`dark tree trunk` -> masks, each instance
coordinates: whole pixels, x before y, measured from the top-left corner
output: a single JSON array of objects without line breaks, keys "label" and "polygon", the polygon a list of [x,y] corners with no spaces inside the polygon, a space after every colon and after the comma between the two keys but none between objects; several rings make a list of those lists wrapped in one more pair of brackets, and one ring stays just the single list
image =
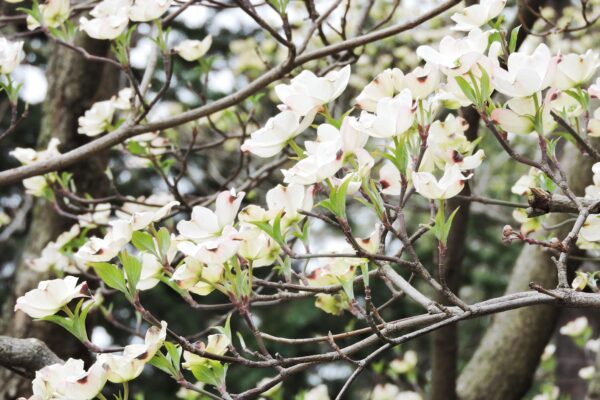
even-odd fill
[{"label": "dark tree trunk", "polygon": [[[117,73],[114,67],[88,62],[78,54],[64,47],[51,46],[47,70],[48,86],[47,98],[44,106],[38,141],[39,148],[44,148],[52,137],[61,140],[61,152],[78,146],[86,141],[86,137],[77,133],[77,120],[94,101],[109,97],[116,88]],[[30,217],[29,232],[11,286],[11,291],[3,306],[0,322],[0,333],[14,337],[32,337],[41,339],[62,358],[66,358],[80,349],[67,333],[48,323],[33,323],[30,317],[22,313],[13,313],[15,299],[34,287],[41,280],[50,278],[48,274],[35,272],[27,267],[24,260],[38,256],[47,243],[74,224],[74,220],[67,220],[56,213],[51,204],[43,200],[36,200]],[[106,167],[106,156],[96,155],[72,170],[78,191],[82,193],[101,194],[107,186],[105,177],[103,173]],[[0,399],[9,399],[21,395],[25,395],[30,391],[29,382],[5,369],[0,369]],[[93,53],[106,55],[108,48],[107,42],[101,42],[81,37],[77,43]]]}]

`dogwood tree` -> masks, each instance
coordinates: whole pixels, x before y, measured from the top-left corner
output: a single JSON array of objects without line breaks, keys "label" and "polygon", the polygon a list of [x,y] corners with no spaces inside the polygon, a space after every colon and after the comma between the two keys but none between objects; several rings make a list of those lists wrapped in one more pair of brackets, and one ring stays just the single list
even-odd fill
[{"label": "dogwood tree", "polygon": [[[429,381],[415,376],[418,355],[404,345],[419,337],[453,329],[462,321],[540,305],[600,309],[600,296],[593,270],[572,273],[571,260],[591,261],[600,241],[600,153],[594,140],[600,135],[600,79],[595,81],[600,60],[592,41],[597,15],[591,1],[558,9],[527,1],[521,7],[499,0],[463,5],[456,0],[418,4],[413,9],[398,2],[290,1],[50,0],[45,2],[11,0],[0,20],[7,32],[0,40],[0,89],[8,108],[2,139],[16,135],[30,117],[26,97],[29,76],[17,73],[43,43],[67,53],[79,61],[112,69],[119,82],[75,117],[73,127],[77,140],[65,145],[57,134],[37,148],[15,146],[4,150],[19,165],[0,171],[0,186],[19,184],[20,197],[31,196],[69,224],[26,257],[22,267],[37,277],[14,298],[14,317],[56,325],[86,347],[86,356],[60,359],[43,345],[32,355],[18,357],[19,351],[0,351],[0,364],[31,378],[28,399],[153,398],[151,393],[129,387],[145,372],[170,376],[183,398],[331,398],[416,399],[423,398],[478,398],[476,375],[468,375],[484,356],[476,352],[457,388],[457,361],[446,371],[437,363]],[[482,298],[459,292],[458,271],[467,240],[465,232],[471,204],[495,209],[494,242],[534,249],[554,265],[526,288]],[[220,15],[245,21],[256,39],[252,44],[240,39],[225,52],[212,49],[224,44],[220,35],[177,29],[183,18],[197,18],[203,12],[207,26]],[[308,300],[319,313],[319,331],[283,337],[264,329],[263,318],[284,318],[286,304]],[[299,375],[341,362],[352,368],[334,394],[325,385],[303,384],[300,393],[285,386]],[[593,337],[586,320],[578,319],[559,330],[584,348]],[[122,343],[102,344],[93,333],[101,321],[126,334]],[[70,80],[99,81],[100,75],[70,76],[71,70],[51,92],[55,98],[68,97]],[[104,159],[91,182],[81,183],[77,169],[97,156]],[[415,43],[384,63],[377,61],[404,35]],[[489,172],[500,162],[515,179],[496,182]],[[355,382],[371,369],[390,380],[373,379],[365,389]],[[232,381],[231,374],[255,374],[257,378],[244,387]],[[517,384],[510,396],[498,389],[498,398],[520,398],[529,387]],[[21,349],[22,341],[6,337],[0,348]],[[332,332],[329,321],[346,318],[344,330]],[[586,380],[595,376],[592,363],[578,373]],[[537,365],[547,338],[531,353]],[[23,221],[6,215],[6,231]],[[389,314],[388,310],[407,305],[410,314]],[[127,189],[146,179],[144,194]],[[182,318],[197,328],[194,332],[180,330]],[[166,299],[177,304],[162,309],[155,305]],[[383,366],[376,361],[391,354],[394,360]],[[48,119],[61,120],[61,115],[48,111]],[[434,356],[450,350],[434,346]],[[214,89],[216,81],[230,89]]]}]

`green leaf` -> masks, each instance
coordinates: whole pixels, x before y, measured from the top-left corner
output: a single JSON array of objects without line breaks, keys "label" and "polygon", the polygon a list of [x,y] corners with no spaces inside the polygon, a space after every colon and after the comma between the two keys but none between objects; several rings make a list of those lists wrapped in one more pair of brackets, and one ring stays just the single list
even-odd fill
[{"label": "green leaf", "polygon": [[463,77],[459,76],[458,75],[455,79],[460,88],[465,95],[472,103],[477,104],[477,98],[475,93],[473,89],[469,84]]},{"label": "green leaf", "polygon": [[119,258],[123,266],[123,268],[127,277],[127,283],[132,297],[135,293],[136,287],[141,275],[142,266],[140,261],[135,257],[131,255],[126,251],[122,251],[119,255]]},{"label": "green leaf", "polygon": [[105,284],[110,287],[124,293],[127,293],[127,288],[123,271],[116,266],[116,265],[104,262],[96,262],[91,264],[94,269],[96,273]]},{"label": "green leaf", "polygon": [[160,255],[159,259],[166,259],[169,249],[171,246],[171,240],[169,231],[164,227],[163,227],[157,232],[156,237],[159,251]]},{"label": "green leaf", "polygon": [[508,49],[510,53],[512,53],[516,51],[518,36],[521,26],[522,25],[519,25],[511,31],[511,32]]},{"label": "green leaf", "polygon": [[132,237],[132,242],[135,247],[141,252],[146,252],[154,255],[158,257],[155,244],[154,239],[149,233],[140,231],[134,231]]}]

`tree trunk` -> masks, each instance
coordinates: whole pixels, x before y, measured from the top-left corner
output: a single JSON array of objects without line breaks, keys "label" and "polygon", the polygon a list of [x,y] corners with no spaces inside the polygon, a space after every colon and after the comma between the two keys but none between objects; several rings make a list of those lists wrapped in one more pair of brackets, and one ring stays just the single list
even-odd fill
[{"label": "tree trunk", "polygon": [[[51,46],[47,70],[48,87],[47,98],[43,108],[43,114],[38,141],[39,148],[44,148],[52,137],[61,140],[61,152],[78,146],[86,141],[86,137],[77,133],[78,124],[77,120],[94,101],[108,97],[115,92],[117,75],[116,68],[86,61],[80,54],[61,46]],[[77,344],[68,339],[69,335],[49,323],[33,323],[31,318],[21,312],[13,313],[15,300],[29,290],[35,287],[40,280],[49,279],[49,274],[36,272],[28,268],[24,261],[38,256],[45,245],[71,226],[75,221],[66,219],[55,212],[51,203],[44,200],[36,200],[31,216],[29,233],[11,285],[11,292],[2,307],[2,317],[0,321],[0,333],[14,337],[32,337],[42,339],[60,358],[66,358],[77,350]],[[107,186],[103,172],[106,167],[106,156],[98,155],[77,166],[72,170],[79,193],[101,194]],[[29,382],[5,369],[0,369],[0,399],[9,399],[30,392]],[[80,37],[77,43],[92,53],[106,54],[108,49],[107,43]]]},{"label": "tree trunk", "polygon": [[[545,346],[553,333],[558,310],[548,306],[536,306],[519,309],[496,315],[476,351],[459,378],[457,387],[459,398],[463,400],[520,400],[530,387],[536,369]],[[546,288],[554,288],[558,282],[556,268],[549,255],[536,246],[523,245],[524,247],[516,262],[506,293],[511,293],[527,290],[530,282],[534,282]],[[570,186],[576,194],[582,194],[585,187],[591,183],[591,172],[592,160],[583,156],[569,144],[562,159],[562,164],[567,173]],[[569,216],[557,214],[549,218],[548,225],[553,225],[565,220]],[[569,225],[554,231],[561,240],[570,229]]]}]

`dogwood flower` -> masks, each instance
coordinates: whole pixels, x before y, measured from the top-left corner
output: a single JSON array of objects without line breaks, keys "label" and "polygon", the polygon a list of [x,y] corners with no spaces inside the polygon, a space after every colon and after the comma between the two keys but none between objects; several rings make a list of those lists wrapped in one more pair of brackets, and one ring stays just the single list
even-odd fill
[{"label": "dogwood flower", "polygon": [[24,42],[20,41],[12,42],[4,37],[0,37],[0,74],[10,74],[19,64],[25,56],[23,49]]},{"label": "dogwood flower", "polygon": [[454,14],[450,17],[457,24],[450,29],[460,31],[470,31],[484,25],[489,21],[499,16],[506,4],[506,0],[481,0],[479,4],[475,4],[466,8],[461,11]]},{"label": "dogwood flower", "polygon": [[[70,14],[70,0],[49,0],[45,3],[39,5],[39,10],[45,27],[55,28],[61,25],[64,21],[68,19]],[[40,22],[35,19],[30,15],[27,16],[27,26],[29,30],[37,29],[40,25]]]},{"label": "dogwood flower", "polygon": [[115,109],[120,110],[126,111],[130,110],[132,98],[134,97],[134,90],[131,88],[124,88],[119,91],[117,95],[113,96],[110,100],[112,103]]},{"label": "dogwood flower", "polygon": [[[536,104],[532,97],[528,97],[522,98],[516,97],[510,99],[506,102],[507,108],[497,108],[492,111],[491,115],[491,119],[503,129],[507,132],[518,134],[528,134],[536,131],[535,121],[536,109]],[[542,127],[544,131],[539,133],[547,133],[553,130],[556,124],[550,113],[550,107],[546,104],[542,104]]]},{"label": "dogwood flower", "polygon": [[24,165],[28,165],[37,162],[46,161],[58,156],[62,153],[57,149],[61,142],[56,138],[52,138],[49,142],[47,148],[44,150],[37,151],[31,148],[23,148],[19,147],[8,153],[14,157],[20,162]]},{"label": "dogwood flower", "polygon": [[219,236],[204,240],[197,244],[191,241],[183,240],[178,243],[177,247],[184,255],[192,257],[206,264],[221,264],[226,262],[237,253],[239,247],[240,241],[237,230],[230,225],[226,225],[220,233]]},{"label": "dogwood flower", "polygon": [[252,267],[256,268],[269,265],[273,263],[279,254],[280,248],[278,244],[267,234],[255,225],[248,224],[244,224],[238,233],[238,237],[240,240],[240,244],[238,250],[238,255],[247,260],[252,262]]},{"label": "dogwood flower", "polygon": [[264,127],[252,133],[251,138],[245,141],[241,146],[241,150],[245,152],[249,152],[263,158],[271,157],[281,152],[288,141],[304,131],[312,122],[316,113],[312,111],[302,119],[296,112],[285,110],[268,120]]},{"label": "dogwood flower", "polygon": [[197,242],[217,237],[225,227],[233,224],[238,211],[245,194],[244,192],[237,193],[233,190],[220,192],[216,199],[214,212],[206,207],[198,206],[194,207],[192,211],[191,220],[187,221],[180,221],[177,225],[177,229],[182,238]]},{"label": "dogwood flower", "polygon": [[401,176],[399,171],[394,164],[390,162],[386,162],[382,167],[379,172],[379,182],[382,188],[382,194],[393,195],[398,196],[401,192]]},{"label": "dogwood flower", "polygon": [[343,92],[347,85],[350,77],[350,66],[347,66],[337,71],[331,71],[322,77],[318,77],[311,71],[305,70],[291,80],[290,84],[280,84],[275,87],[275,92],[284,105],[301,116],[305,116],[316,110],[335,99]]},{"label": "dogwood flower", "polygon": [[77,297],[82,297],[87,288],[87,282],[77,285],[78,278],[73,276],[68,276],[63,279],[48,280],[39,282],[38,287],[28,292],[17,299],[14,311],[21,310],[33,318],[42,318],[48,316],[53,315],[72,300]]},{"label": "dogwood flower", "polygon": [[141,265],[142,265],[140,278],[136,286],[137,289],[141,291],[148,290],[154,288],[160,281],[160,277],[162,276],[163,268],[162,264],[159,261],[154,255],[147,253],[143,253]]},{"label": "dogwood flower", "polygon": [[530,55],[519,52],[514,52],[509,56],[507,64],[507,71],[497,66],[491,78],[496,90],[510,97],[529,97],[547,88],[553,82],[560,58],[552,56],[548,47],[543,42]]},{"label": "dogwood flower", "polygon": [[35,197],[42,197],[45,195],[48,188],[48,184],[44,176],[37,176],[29,178],[23,180],[23,184],[25,188],[26,193]]},{"label": "dogwood flower", "polygon": [[440,41],[439,50],[435,50],[431,46],[425,45],[417,47],[417,55],[429,63],[440,67],[445,74],[449,74],[453,76],[468,72],[477,61],[481,58],[488,46],[488,32],[483,32],[478,28],[470,31],[467,37],[457,39],[451,36],[446,36]]},{"label": "dogwood flower", "polygon": [[441,169],[447,164],[453,164],[458,166],[462,170],[470,170],[478,167],[481,163],[485,156],[483,150],[479,150],[473,155],[474,145],[468,141],[464,133],[468,128],[468,123],[462,118],[449,114],[443,122],[438,120],[431,124],[427,141],[427,148],[424,154],[420,169],[420,171],[432,171],[437,167]]},{"label": "dogwood flower", "polygon": [[406,87],[402,70],[395,68],[392,69],[387,69],[379,73],[361,92],[356,99],[357,106],[366,111],[375,112],[377,106],[377,102],[383,98],[388,97],[392,97]]},{"label": "dogwood flower", "polygon": [[597,78],[595,82],[591,85],[590,85],[588,89],[588,93],[591,99],[599,99],[600,97],[600,78]]},{"label": "dogwood flower", "polygon": [[562,56],[561,61],[558,63],[556,72],[552,86],[560,90],[566,90],[582,84],[588,81],[594,76],[599,65],[599,54],[589,49],[585,54],[581,55],[573,53]]},{"label": "dogwood flower", "polygon": [[170,0],[134,0],[129,10],[129,20],[136,22],[148,22],[157,19],[166,12],[171,5],[172,1]]},{"label": "dogwood flower", "polygon": [[600,137],[600,107],[595,110],[593,114],[593,118],[590,119],[588,123],[587,130],[588,136],[593,137]]},{"label": "dogwood flower", "polygon": [[224,272],[224,268],[223,264],[214,264],[208,265],[204,264],[192,257],[186,257],[183,264],[176,269],[172,276],[172,280],[181,288],[201,296],[205,296],[211,293],[215,288],[215,284],[221,280]]},{"label": "dogwood flower", "polygon": [[100,354],[97,359],[97,362],[107,366],[108,370],[107,377],[108,381],[115,383],[123,383],[135,379],[141,374],[146,363],[151,360],[164,343],[166,336],[167,323],[161,320],[161,327],[152,326],[147,330],[143,344],[133,344],[124,347],[122,355],[108,353]]},{"label": "dogwood flower", "polygon": [[98,362],[94,363],[86,372],[83,360],[69,358],[64,364],[58,363],[47,366],[36,372],[36,376],[32,382],[32,388],[33,394],[29,400],[56,399],[83,400],[92,400],[98,395],[106,383],[107,379],[107,366]]},{"label": "dogwood flower", "polygon": [[470,178],[472,175],[464,176],[458,166],[447,164],[443,175],[439,181],[435,177],[434,175],[428,172],[412,172],[412,182],[417,192],[428,199],[447,199],[456,196],[464,188],[464,181]]},{"label": "dogwood flower", "polygon": [[595,199],[600,198],[600,162],[592,165],[593,179],[593,184],[586,187],[585,190],[585,197],[591,199]]},{"label": "dogwood flower", "polygon": [[85,17],[80,18],[80,28],[88,34],[91,38],[102,40],[111,40],[116,38],[126,29],[129,22],[129,11],[131,4],[131,0],[103,0],[95,6],[89,14],[95,18],[89,20]]},{"label": "dogwood flower", "polygon": [[212,44],[212,36],[208,34],[202,41],[198,40],[186,40],[182,41],[179,45],[174,48],[175,52],[184,59],[189,62],[198,60],[206,54],[210,48]]},{"label": "dogwood flower", "polygon": [[304,395],[304,400],[330,400],[330,399],[327,386],[325,384],[321,384],[314,387],[307,391]]},{"label": "dogwood flower", "polygon": [[[207,344],[200,342],[195,343],[194,345],[199,351],[217,355],[225,355],[231,342],[230,340],[225,334],[214,334],[208,336],[208,340]],[[181,366],[186,369],[191,369],[195,366],[205,364],[209,359],[185,350],[183,354],[184,358],[184,362]]]},{"label": "dogwood flower", "polygon": [[585,110],[583,108],[580,102],[565,92],[561,92],[557,93],[552,93],[551,95],[550,108],[554,111],[561,115],[565,115],[570,118],[578,117],[583,114]]},{"label": "dogwood flower", "polygon": [[600,214],[591,214],[586,220],[583,226],[580,231],[580,236],[585,240],[589,242],[593,242],[600,241]]},{"label": "dogwood flower", "polygon": [[581,335],[585,331],[588,326],[588,321],[586,317],[579,317],[569,322],[560,328],[560,334],[568,336],[575,337]]},{"label": "dogwood flower", "polygon": [[132,226],[129,221],[121,220],[110,221],[111,227],[104,238],[92,237],[82,246],[78,250],[75,257],[83,262],[104,262],[109,261],[118,255],[118,254],[131,239],[133,231]]},{"label": "dogwood flower", "polygon": [[301,160],[288,170],[282,170],[284,177],[284,182],[305,185],[310,185],[321,181],[332,176],[342,167],[343,157],[343,153],[340,134],[333,126],[331,130],[329,124],[324,124],[319,126],[317,130],[318,141],[305,141],[306,157]]},{"label": "dogwood flower", "polygon": [[415,99],[424,99],[430,94],[438,88],[440,81],[440,75],[437,67],[428,62],[425,66],[416,68],[405,76],[404,82],[406,86],[410,91],[412,95]]},{"label": "dogwood flower", "polygon": [[27,260],[27,265],[32,269],[39,272],[45,272],[50,270],[61,271],[72,273],[78,272],[77,268],[75,268],[73,259],[63,252],[63,248],[80,234],[80,225],[74,224],[69,231],[64,232],[58,236],[56,240],[48,243],[41,252],[40,257],[31,260]]},{"label": "dogwood flower", "polygon": [[144,229],[148,226],[153,223],[161,220],[168,215],[172,208],[180,204],[178,201],[171,201],[160,208],[144,211],[134,212],[129,221],[131,225],[133,230],[140,230]]},{"label": "dogwood flower", "polygon": [[111,127],[113,117],[115,109],[113,102],[109,100],[94,103],[90,109],[85,112],[84,116],[78,118],[78,122],[79,124],[78,133],[91,137],[97,136],[104,132],[108,131]]},{"label": "dogwood flower", "polygon": [[401,135],[411,128],[414,120],[413,107],[413,100],[410,90],[404,89],[402,92],[393,98],[384,98],[378,101],[375,114],[371,114],[365,111],[362,112],[358,121],[355,125],[355,128],[361,130],[371,136],[378,138],[388,138]]},{"label": "dogwood flower", "polygon": [[99,203],[94,205],[92,211],[78,215],[78,219],[79,223],[82,227],[95,227],[99,225],[104,225],[108,224],[111,212],[112,207],[110,203]]},{"label": "dogwood flower", "polygon": [[314,186],[305,187],[297,184],[289,184],[288,186],[278,185],[267,192],[266,197],[266,201],[270,212],[275,213],[284,212],[284,219],[289,223],[300,218],[299,210],[311,210],[313,205]]}]

